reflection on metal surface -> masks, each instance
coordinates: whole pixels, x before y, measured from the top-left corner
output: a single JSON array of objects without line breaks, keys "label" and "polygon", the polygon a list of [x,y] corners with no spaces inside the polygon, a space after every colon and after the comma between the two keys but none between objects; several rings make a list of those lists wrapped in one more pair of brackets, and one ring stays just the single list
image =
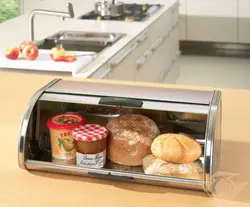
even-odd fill
[{"label": "reflection on metal surface", "polygon": [[[220,105],[221,98],[221,94],[219,91],[215,91],[214,96],[211,102],[209,116],[208,114],[207,128],[206,133],[205,154],[204,176],[205,185],[204,188],[210,195],[212,192],[212,184],[213,182],[212,177],[214,173],[218,170],[217,167],[219,167],[219,160],[216,158],[220,152],[215,150],[216,144],[218,144],[217,141],[221,139],[221,135],[220,133],[218,137],[215,137],[215,130],[221,127],[220,124],[220,118],[216,117],[221,114],[217,114],[218,108],[219,103]],[[219,121],[218,125],[216,127],[216,121]],[[216,138],[217,140],[214,139]]]},{"label": "reflection on metal surface", "polygon": [[63,21],[66,18],[74,18],[74,12],[73,5],[70,3],[67,4],[68,12],[64,12],[54,11],[46,10],[36,9],[32,11],[31,12],[29,16],[29,39],[30,41],[34,41],[34,19],[37,14],[41,15],[58,16],[62,18]]},{"label": "reflection on metal surface", "polygon": [[250,57],[250,44],[247,44],[221,43],[205,42],[193,41],[180,41],[180,49],[183,55],[189,55],[187,54],[194,55],[201,55],[212,56],[233,57]]},{"label": "reflection on metal surface", "polygon": [[39,49],[46,49],[50,50],[52,48],[57,46],[58,45],[62,46],[65,50],[72,51],[80,51],[89,52],[90,56],[92,54],[99,53],[106,49],[114,44],[123,37],[126,35],[122,34],[112,33],[90,32],[70,31],[60,31],[56,33],[37,42],[36,43]]}]

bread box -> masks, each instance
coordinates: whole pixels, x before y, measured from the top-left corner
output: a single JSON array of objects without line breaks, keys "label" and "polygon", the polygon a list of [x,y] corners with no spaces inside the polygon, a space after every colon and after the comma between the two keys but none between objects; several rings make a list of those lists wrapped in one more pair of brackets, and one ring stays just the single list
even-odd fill
[{"label": "bread box", "polygon": [[[117,84],[104,82],[100,81],[96,82],[90,82],[72,81],[57,79],[52,81],[40,89],[31,99],[25,112],[22,123],[18,146],[18,161],[19,165],[22,169],[92,177],[139,183],[182,188],[204,191],[211,195],[214,191],[214,186],[217,181],[213,175],[219,170],[220,152],[221,122],[221,91],[210,91],[189,90],[159,87],[145,86],[130,84]],[[68,165],[52,162],[51,147],[51,138],[46,122],[52,115],[67,113],[81,115],[86,120],[86,124],[96,124],[105,127],[110,120],[115,119],[128,114],[139,114],[152,120],[158,127],[161,134],[185,134],[193,138],[202,147],[201,155],[198,159],[202,164],[202,176],[199,180],[187,177],[172,176],[167,176],[145,173],[143,166],[127,166],[114,163],[107,158],[105,166],[100,168],[84,167],[76,164]]]}]

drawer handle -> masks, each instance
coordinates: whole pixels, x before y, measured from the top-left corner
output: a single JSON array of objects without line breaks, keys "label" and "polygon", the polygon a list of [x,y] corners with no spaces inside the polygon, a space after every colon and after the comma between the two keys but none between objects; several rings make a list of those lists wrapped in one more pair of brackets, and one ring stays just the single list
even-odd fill
[{"label": "drawer handle", "polygon": [[179,21],[177,20],[172,26],[172,30],[176,28],[178,25]]},{"label": "drawer handle", "polygon": [[144,42],[148,37],[148,31],[146,32],[141,36],[143,37],[138,38],[137,42],[140,43]]},{"label": "drawer handle", "polygon": [[162,83],[166,76],[169,72],[173,66],[173,61],[169,64],[171,65],[168,65],[164,70],[163,68],[163,72],[158,76],[154,82],[158,83]]},{"label": "drawer handle", "polygon": [[149,50],[144,54],[144,57],[137,60],[136,62],[137,66],[137,70],[138,70],[142,67],[152,54],[152,52],[153,51]]},{"label": "drawer handle", "polygon": [[176,3],[173,7],[172,10],[172,15],[175,11],[176,13],[176,10],[179,5],[179,4]]},{"label": "drawer handle", "polygon": [[172,61],[170,65],[166,68],[163,74],[163,80],[164,80],[170,71],[172,69],[175,62],[176,61]]},{"label": "drawer handle", "polygon": [[111,69],[110,68],[106,71],[105,72],[105,73],[101,75],[100,79],[103,79],[109,72],[110,74]]},{"label": "drawer handle", "polygon": [[163,36],[164,37],[163,35],[162,37],[161,37],[152,45],[152,49],[153,51],[157,50],[157,48],[161,45],[164,40]]},{"label": "drawer handle", "polygon": [[113,67],[117,65],[125,59],[138,45],[138,43],[135,43],[134,45],[123,54],[122,53],[121,57],[114,61],[111,60],[110,62],[110,66]]}]

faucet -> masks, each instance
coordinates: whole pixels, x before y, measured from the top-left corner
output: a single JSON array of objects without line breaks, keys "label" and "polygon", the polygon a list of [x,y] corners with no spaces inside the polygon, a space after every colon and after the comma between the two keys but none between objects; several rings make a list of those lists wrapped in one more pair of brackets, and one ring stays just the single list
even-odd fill
[{"label": "faucet", "polygon": [[56,11],[44,10],[36,9],[32,11],[31,12],[29,16],[29,41],[34,41],[34,19],[35,15],[39,14],[42,15],[58,16],[62,18],[63,21],[66,18],[74,18],[74,12],[73,5],[70,3],[67,4],[68,10],[68,12],[60,12]]}]

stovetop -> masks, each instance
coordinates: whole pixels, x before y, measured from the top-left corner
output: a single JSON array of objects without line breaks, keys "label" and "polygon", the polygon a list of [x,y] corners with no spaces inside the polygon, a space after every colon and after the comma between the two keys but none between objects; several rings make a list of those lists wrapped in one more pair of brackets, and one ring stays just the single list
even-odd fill
[{"label": "stovetop", "polygon": [[91,20],[100,20],[119,21],[134,22],[134,21],[138,22],[143,21],[157,11],[163,6],[159,4],[150,5],[148,4],[138,4],[134,3],[136,4],[124,4],[124,11],[122,15],[118,16],[100,16],[100,15],[95,13],[95,10],[92,11],[80,17],[80,19]]}]

